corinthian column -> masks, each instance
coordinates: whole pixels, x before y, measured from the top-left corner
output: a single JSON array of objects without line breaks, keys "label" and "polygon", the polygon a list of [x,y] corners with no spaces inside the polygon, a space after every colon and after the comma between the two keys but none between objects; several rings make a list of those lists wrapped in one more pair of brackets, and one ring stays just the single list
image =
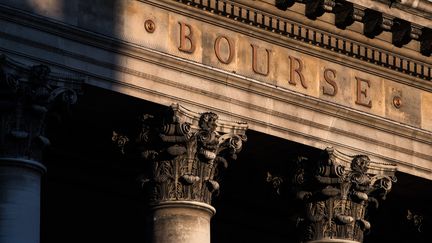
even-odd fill
[{"label": "corinthian column", "polygon": [[324,158],[318,161],[311,161],[300,159],[297,164],[297,169],[291,178],[299,199],[303,200],[305,208],[305,216],[300,224],[303,231],[303,240],[308,243],[329,242],[362,242],[364,233],[371,229],[371,224],[367,219],[367,207],[378,207],[378,199],[383,199],[391,189],[392,183],[396,181],[394,174],[397,166],[390,164],[378,163],[370,160],[368,156],[362,155],[351,156],[328,147],[325,151]]},{"label": "corinthian column", "polygon": [[41,162],[42,149],[50,143],[44,135],[45,126],[44,121],[51,104],[58,99],[74,104],[76,97],[72,90],[65,88],[55,88],[51,84],[54,78],[49,76],[50,70],[47,66],[41,65],[26,67],[10,60],[4,56],[0,56],[0,243],[38,243],[40,239],[40,203],[41,175],[46,171],[45,167]]},{"label": "corinthian column", "polygon": [[[148,163],[150,169],[142,181],[147,194],[152,212],[150,219],[151,225],[151,238],[153,243],[210,243],[210,219],[215,214],[215,210],[211,205],[212,196],[219,191],[220,187],[218,180],[221,170],[227,167],[230,160],[235,159],[237,154],[241,149],[243,143],[246,139],[245,132],[248,126],[244,123],[220,121],[215,113],[207,112],[199,114],[190,111],[178,105],[172,105],[169,113],[161,119],[157,119],[149,115],[142,116],[142,129],[138,137],[136,146],[139,150],[143,159]],[[129,140],[121,135],[115,133],[113,139],[121,146]]]}]

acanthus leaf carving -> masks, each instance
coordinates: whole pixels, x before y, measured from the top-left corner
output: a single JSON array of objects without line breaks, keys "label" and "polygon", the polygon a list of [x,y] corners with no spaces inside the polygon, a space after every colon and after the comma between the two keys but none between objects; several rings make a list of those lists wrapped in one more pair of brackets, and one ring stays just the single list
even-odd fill
[{"label": "acanthus leaf carving", "polygon": [[[309,222],[315,224],[319,223],[321,231],[317,231],[313,239],[329,238],[350,240],[362,242],[364,232],[371,228],[371,224],[366,219],[367,208],[370,201],[378,202],[377,197],[382,197],[391,190],[391,184],[396,181],[394,180],[395,165],[389,165],[380,169],[382,173],[376,174],[370,171],[372,164],[376,167],[380,165],[370,160],[369,156],[361,155],[351,156],[331,148],[326,149],[327,158],[317,162],[318,166],[326,168],[318,171],[315,176],[315,184],[318,180],[318,186],[323,187],[320,192],[326,197],[312,197],[312,202],[305,201],[306,205],[317,202],[323,202],[325,206],[326,216],[319,222]],[[314,183],[312,180],[307,183]],[[308,206],[305,211],[308,211]]]},{"label": "acanthus leaf carving", "polygon": [[[304,233],[302,239],[306,241],[328,239],[337,239],[362,242],[364,233],[371,229],[371,224],[367,219],[367,209],[370,204],[378,208],[378,199],[385,199],[386,194],[391,190],[392,184],[396,182],[395,175],[396,165],[381,163],[373,161],[366,155],[349,155],[332,148],[327,148],[319,160],[297,159],[292,163],[294,167],[289,170],[287,178],[283,178],[277,181],[276,185],[279,189],[281,182],[289,183],[289,187],[296,191],[296,198],[302,201],[304,206],[304,217],[299,225]],[[273,183],[275,179],[280,177],[269,174],[267,181]]]},{"label": "acanthus leaf carving", "polygon": [[229,161],[236,159],[236,155],[240,152],[242,145],[246,140],[245,132],[248,126],[244,123],[236,123],[220,121],[217,114],[210,112],[200,114],[192,112],[174,103],[170,109],[161,119],[151,115],[143,115],[141,119],[141,128],[134,145],[139,151],[141,158],[153,168],[151,172],[141,179],[144,188],[149,191],[151,203],[176,200],[189,200],[211,204],[212,195],[220,189],[218,179],[220,170],[228,167]]},{"label": "acanthus leaf carving", "polygon": [[42,153],[42,149],[46,146],[50,145],[50,141],[45,135],[46,118],[48,113],[52,111],[54,107],[59,105],[68,106],[76,103],[77,99],[77,93],[80,89],[84,79],[80,77],[72,77],[65,74],[54,74],[48,66],[41,64],[30,66],[25,65],[14,60],[1,53],[0,55],[0,122],[2,133],[0,133],[0,155],[5,157],[16,158],[22,158],[39,161],[41,160]]}]

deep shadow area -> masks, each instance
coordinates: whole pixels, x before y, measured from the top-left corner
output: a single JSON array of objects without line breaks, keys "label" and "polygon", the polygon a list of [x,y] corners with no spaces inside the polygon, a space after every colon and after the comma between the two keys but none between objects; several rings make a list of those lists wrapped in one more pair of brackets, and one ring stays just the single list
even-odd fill
[{"label": "deep shadow area", "polygon": [[[43,236],[42,243],[59,242],[146,242],[145,235],[145,202],[137,178],[143,171],[140,162],[121,155],[111,142],[112,130],[131,132],[138,124],[138,117],[143,113],[155,114],[164,111],[166,107],[112,92],[92,87],[86,87],[79,103],[68,113],[58,117],[50,117],[50,132],[53,144],[46,152],[45,160],[48,170],[44,183],[42,221]],[[265,242],[276,243],[297,242],[296,222],[298,214],[302,209],[301,204],[285,195],[278,195],[266,181],[266,171],[284,170],[291,159],[299,155],[317,156],[321,151],[313,148],[253,131],[248,131],[248,140],[237,160],[231,163],[225,172],[221,184],[221,192],[213,201],[218,213],[212,220],[212,243],[251,242]],[[430,228],[431,182],[409,175],[398,173],[398,182],[387,198],[371,216],[372,229],[366,236],[365,242],[430,242]],[[420,232],[406,220],[407,209],[424,216],[424,223]]]},{"label": "deep shadow area", "polygon": [[[154,114],[163,111],[166,107],[143,100],[86,85],[78,104],[72,107],[70,111],[49,118],[49,134],[52,144],[45,152],[44,162],[48,169],[42,185],[42,243],[93,242],[108,242],[146,243],[146,211],[143,193],[137,180],[144,167],[138,160],[122,156],[111,141],[112,131],[132,133],[138,125],[138,117],[144,113]],[[299,213],[303,210],[301,203],[286,195],[277,195],[273,189],[266,181],[266,171],[285,171],[292,159],[300,155],[310,157],[318,156],[320,150],[253,131],[248,131],[248,141],[239,155],[237,161],[230,163],[224,174],[219,195],[213,201],[218,213],[212,220],[212,243],[257,242],[279,243],[298,242],[296,225]],[[372,230],[365,235],[365,243],[380,242],[432,242],[432,208],[432,182],[410,175],[399,173],[397,182],[385,201],[381,202],[377,210],[371,209],[369,219],[372,224]],[[121,6],[121,0],[74,1],[58,0],[57,3],[63,2],[62,9],[57,9],[63,14],[57,20],[85,30],[113,37],[121,37],[118,31],[120,22],[117,6]],[[3,4],[36,14],[42,14],[25,0],[3,0]],[[51,56],[38,56],[38,52],[24,54],[52,64]],[[416,224],[409,216],[408,212],[423,219]],[[62,41],[50,39],[46,43],[55,47]],[[104,60],[112,64],[117,64],[117,60]],[[64,63],[72,62],[66,55]],[[25,52],[13,49],[13,52]]]},{"label": "deep shadow area", "polygon": [[214,200],[217,213],[213,219],[212,242],[230,243],[247,241],[248,242],[298,242],[296,228],[296,222],[301,205],[289,195],[282,193],[278,195],[275,190],[266,180],[267,172],[278,173],[283,174],[293,159],[300,155],[316,155],[321,154],[319,150],[286,140],[269,136],[255,131],[248,131],[248,141],[239,156],[239,160],[231,164],[225,174],[220,195]]},{"label": "deep shadow area", "polygon": [[130,162],[119,154],[111,142],[112,130],[127,129],[136,125],[140,113],[162,108],[153,104],[91,87],[86,87],[79,103],[67,114],[62,114],[61,118],[52,117],[50,121],[50,131],[53,145],[46,151],[45,162],[49,169],[45,179],[45,185],[43,193],[42,242],[143,242],[143,232],[144,226],[142,201],[139,184],[136,180],[140,172],[136,164]]},{"label": "deep shadow area", "polygon": [[[413,242],[422,242],[420,243],[432,242],[432,189],[432,185],[431,181],[403,173],[397,173],[398,182],[394,186],[391,192],[388,194],[387,199],[381,202],[378,210],[372,210],[370,219],[373,224],[370,232],[365,235],[365,242],[402,242],[406,243]],[[419,224],[415,224],[412,219],[408,219],[408,211],[423,218]]]}]

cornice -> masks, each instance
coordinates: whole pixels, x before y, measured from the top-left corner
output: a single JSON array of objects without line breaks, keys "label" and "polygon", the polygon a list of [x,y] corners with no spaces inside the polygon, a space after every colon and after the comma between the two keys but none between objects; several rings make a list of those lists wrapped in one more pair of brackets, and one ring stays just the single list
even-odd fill
[{"label": "cornice", "polygon": [[[428,11],[424,11],[418,8],[419,7],[415,8],[413,6],[408,4],[410,1],[406,1],[396,0],[398,1],[392,0],[374,0],[375,2],[379,2],[389,7],[389,9],[396,9],[402,12],[404,12],[423,18],[430,20],[432,20],[432,13]],[[432,5],[432,3],[425,0],[421,0],[427,5]],[[407,2],[408,3],[404,3],[400,3],[402,2]],[[348,1],[352,1],[354,0],[350,0]],[[415,2],[416,1],[412,1],[411,2]]]},{"label": "cornice", "polygon": [[[254,26],[249,24],[239,28],[238,24],[225,23],[225,21],[219,21],[209,20],[207,17],[201,18],[196,15],[181,11],[177,8],[182,5],[171,0],[163,0],[157,1],[139,0],[147,3],[152,4],[164,9],[182,14],[189,17],[193,18],[226,28],[256,38],[301,52],[356,69],[389,79],[424,90],[431,91],[432,87],[429,81],[418,77],[413,76],[409,77],[403,70],[392,70],[382,65],[378,66],[376,62],[372,62],[360,57],[354,59],[347,55],[340,52],[339,49],[336,53],[334,48],[323,48],[318,45],[310,45],[310,43],[299,40],[295,38],[278,38],[282,34],[278,34],[273,30],[270,34],[264,30],[260,31],[252,31],[258,29]],[[0,14],[0,18],[25,26],[33,28],[81,43],[94,46],[116,52],[134,44],[114,38],[88,31],[47,18],[30,14],[26,12],[8,7],[0,4],[2,11]],[[220,20],[226,19],[226,17],[211,14],[211,16]],[[370,46],[364,46],[364,50],[376,51]],[[412,59],[406,58],[404,60],[414,65]],[[171,5],[163,4],[163,1],[173,2]],[[196,8],[189,9],[190,10],[202,12],[203,11]],[[345,41],[342,37],[341,43]],[[385,53],[391,55],[390,51]],[[426,63],[420,62],[424,65]]]},{"label": "cornice", "polygon": [[[305,39],[300,37],[284,38],[282,33],[278,33],[275,29],[269,29],[268,27],[261,25],[256,26],[252,23],[236,18],[232,20],[220,14],[215,14],[214,11],[205,8],[203,12],[199,7],[181,7],[189,5],[170,0],[138,0],[178,14],[233,31],[247,36],[302,53],[338,64],[367,73],[394,81],[430,92],[432,91],[432,86],[430,80],[432,77],[425,77],[421,78],[407,75],[407,72],[399,68],[391,69],[375,60],[369,60],[367,56],[358,55],[350,56],[333,46],[328,46],[325,48],[317,44],[313,44]],[[358,45],[357,51],[364,53],[366,50],[368,57],[372,56],[379,57],[379,49],[369,45],[354,41],[352,41],[353,45]],[[390,51],[383,51],[381,52],[388,55],[389,60],[398,62],[402,59],[405,67],[408,63],[413,67],[415,60],[408,57],[404,57],[394,54]],[[343,46],[343,42],[348,43],[348,39],[336,35],[339,41],[335,39],[331,39],[331,43],[338,43],[339,46]],[[325,33],[311,26],[309,30],[317,31],[320,33]],[[301,30],[307,33],[312,33],[312,31],[308,32],[307,28],[303,26]],[[277,17],[274,13],[270,13],[270,16]],[[165,5],[164,1],[173,3]],[[238,22],[245,23],[239,26]],[[424,65],[429,65],[424,62],[420,61]],[[390,59],[395,55],[396,59]],[[326,36],[325,41],[329,40]],[[431,68],[431,75],[432,73],[432,65]]]},{"label": "cornice", "polygon": [[[430,144],[430,132],[373,115],[329,102],[320,100],[297,92],[272,85],[182,58],[138,45],[109,37],[86,31],[57,22],[50,22],[46,19],[24,13],[17,16],[13,9],[11,14],[7,14],[7,11],[2,11],[1,17],[26,26],[33,27],[60,37],[74,41],[125,57],[137,60],[180,72],[232,88],[246,91],[256,95],[298,106],[299,108],[317,112],[372,129],[425,144]],[[264,128],[274,135],[288,134],[292,137],[307,139],[309,145],[325,144],[350,149],[356,152],[369,154],[387,161],[394,161],[405,168],[409,168],[427,178],[431,170],[421,165],[417,165],[402,160],[360,150],[341,143],[270,123],[240,114],[234,114],[224,109],[192,101],[187,98],[170,95],[150,88],[142,87],[78,69],[48,60],[43,60],[44,63],[49,63],[55,66],[83,74],[89,77],[86,83],[103,88],[125,92],[129,95],[140,97],[157,97],[158,102],[170,100],[170,102],[179,102],[196,107],[212,110],[223,115],[246,121],[250,124],[251,129]],[[106,60],[95,59],[82,53],[77,53],[54,47],[28,39],[13,37],[10,42],[20,41],[25,45],[31,45],[47,53],[54,53],[84,63],[111,69],[115,71],[155,81],[159,83],[204,96],[208,95],[212,98],[233,103],[247,109],[289,120],[285,114],[279,114],[265,107],[251,106],[251,104],[239,103],[233,98],[213,93],[186,85],[181,85],[172,81],[149,75],[139,70],[131,69],[127,67],[110,63]],[[393,80],[406,81],[407,75],[394,72],[382,71],[382,75]],[[195,8],[181,8],[181,12],[177,9],[176,11],[188,17],[197,17],[196,11],[204,12]],[[419,88],[430,90],[425,80],[416,79],[410,85]],[[259,37],[265,39],[266,31],[256,33],[249,30],[257,27],[247,25],[249,28],[244,28],[243,33],[251,32]],[[413,154],[413,151],[400,151],[398,146],[393,149],[405,155],[424,157],[428,154]],[[42,61],[41,57],[32,56],[15,50],[15,54],[30,59]],[[371,144],[386,148],[388,144],[384,144],[372,138],[365,138]],[[324,131],[328,128],[316,123],[311,123],[311,127]],[[356,140],[355,134],[347,134],[345,130],[341,132],[345,135]],[[224,20],[214,24],[222,23],[229,28],[238,24],[226,24]],[[298,123],[302,121],[293,117],[293,122]],[[223,16],[215,16],[222,20],[227,18]],[[2,50],[12,52],[4,47],[0,47]],[[366,71],[370,68],[366,66],[361,69]],[[332,54],[343,58],[342,54]],[[206,18],[209,23],[214,19]],[[276,32],[269,34],[277,36]],[[424,81],[424,86],[419,85]],[[173,7],[165,5],[165,8]]]},{"label": "cornice", "polygon": [[[203,10],[216,18],[220,16],[224,16],[235,21],[243,24],[243,27],[249,26],[253,29],[279,34],[279,39],[285,41],[294,40],[295,46],[303,42],[316,49],[327,50],[347,56],[351,60],[357,59],[362,61],[362,63],[370,63],[391,70],[429,81],[432,79],[432,67],[430,62],[426,62],[418,55],[405,50],[403,55],[393,51],[393,48],[386,48],[369,44],[336,34],[332,34],[335,30],[322,30],[291,20],[287,16],[283,16],[277,11],[259,8],[258,3],[254,1],[246,4],[242,1],[214,0],[204,1],[180,0],[163,0],[162,2],[172,2],[169,7],[174,8],[177,3],[195,7],[194,9]],[[428,34],[428,30],[418,28],[411,34],[412,24],[403,24],[402,26],[409,26],[409,33],[404,29],[394,28],[393,22],[398,21],[397,26],[401,26],[401,20],[392,17],[360,6],[355,6],[352,15],[354,20],[368,21],[366,36],[373,38],[384,30],[393,31],[393,41],[395,45],[400,46],[404,45],[408,38],[417,37],[423,40]],[[323,6],[327,9],[333,9],[329,3]],[[428,40],[423,42],[422,46],[428,46]],[[267,42],[273,42],[276,40],[271,40],[268,35]],[[153,2],[152,0],[142,1],[145,2]]]}]

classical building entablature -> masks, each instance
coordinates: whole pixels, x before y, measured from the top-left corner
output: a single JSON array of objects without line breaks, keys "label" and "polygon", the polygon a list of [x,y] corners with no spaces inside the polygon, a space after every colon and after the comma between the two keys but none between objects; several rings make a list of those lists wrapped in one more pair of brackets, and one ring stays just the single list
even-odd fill
[{"label": "classical building entablature", "polygon": [[[374,45],[341,37],[350,27],[335,34],[335,24],[324,23],[320,17],[311,21],[302,13],[278,10],[275,5],[259,1],[218,1],[218,11],[214,9],[216,1],[131,0],[119,2],[114,15],[123,20],[100,19],[97,26],[114,26],[112,32],[100,29],[84,18],[78,27],[67,21],[55,21],[49,18],[18,10],[16,6],[2,6],[0,21],[11,27],[5,28],[1,42],[7,52],[33,61],[38,60],[87,76],[86,84],[114,91],[164,105],[180,102],[195,110],[212,110],[222,118],[231,117],[248,122],[250,129],[322,149],[328,146],[341,147],[355,154],[364,154],[378,157],[384,161],[397,163],[401,171],[431,179],[431,144],[430,137],[432,126],[430,67],[425,57],[404,47],[390,51],[386,48],[394,46],[375,37]],[[371,58],[380,59],[401,65],[399,69],[371,62]],[[412,76],[405,69],[415,70],[423,75]],[[286,22],[288,31],[295,30],[292,34],[281,33]],[[356,55],[348,54],[343,51],[352,47]],[[306,6],[302,3],[295,3],[292,8]],[[370,40],[362,34],[358,34],[356,38]],[[110,14],[103,8],[98,14]],[[30,31],[35,38],[27,38]],[[211,7],[202,7],[208,3],[212,3]],[[352,25],[362,26],[358,21]],[[323,17],[335,15],[327,13]],[[81,9],[85,14],[88,9]],[[18,43],[21,48],[14,48]]]},{"label": "classical building entablature", "polygon": [[[354,1],[339,1],[331,0],[321,1],[289,0],[235,1],[207,0],[199,1],[187,0],[175,1],[194,6],[214,14],[225,16],[231,19],[263,29],[280,35],[352,57],[358,59],[427,80],[431,80],[431,72],[430,57],[432,50],[432,28],[424,18],[417,16],[413,19],[422,18],[422,25],[408,21],[400,15],[397,17],[381,11],[358,4]],[[307,20],[315,20],[326,13],[334,13],[334,24],[331,20],[312,22]],[[369,41],[384,32],[391,32],[391,38]],[[358,27],[353,31],[343,31],[356,22],[361,23],[363,27]],[[419,44],[409,48],[403,48],[412,40],[416,40]],[[288,13],[283,12],[293,6],[296,8]],[[276,7],[283,11],[275,11]],[[391,6],[380,4],[389,8]],[[331,29],[336,25],[337,29]],[[423,57],[416,54],[421,53]]]},{"label": "classical building entablature", "polygon": [[[344,30],[347,26],[351,25],[356,21],[363,23],[363,34],[369,38],[373,38],[384,31],[392,32],[392,43],[397,47],[401,47],[412,40],[416,40],[420,42],[420,53],[426,56],[430,56],[432,50],[431,39],[432,30],[429,26],[420,25],[392,15],[388,13],[383,13],[375,8],[376,4],[368,3],[364,1],[327,0],[315,1],[309,1],[301,0],[297,1],[289,0],[276,0],[275,5],[280,9],[285,10],[295,2],[305,3],[305,16],[311,19],[315,19],[327,12],[335,14],[335,26]],[[394,7],[401,5],[394,3],[397,1],[382,1],[387,3],[389,10],[394,5]],[[432,3],[423,3],[423,5],[429,5],[429,9],[432,9]],[[430,18],[431,12],[425,12]],[[410,1],[401,1],[405,3]],[[410,8],[405,5],[403,7]]]}]

